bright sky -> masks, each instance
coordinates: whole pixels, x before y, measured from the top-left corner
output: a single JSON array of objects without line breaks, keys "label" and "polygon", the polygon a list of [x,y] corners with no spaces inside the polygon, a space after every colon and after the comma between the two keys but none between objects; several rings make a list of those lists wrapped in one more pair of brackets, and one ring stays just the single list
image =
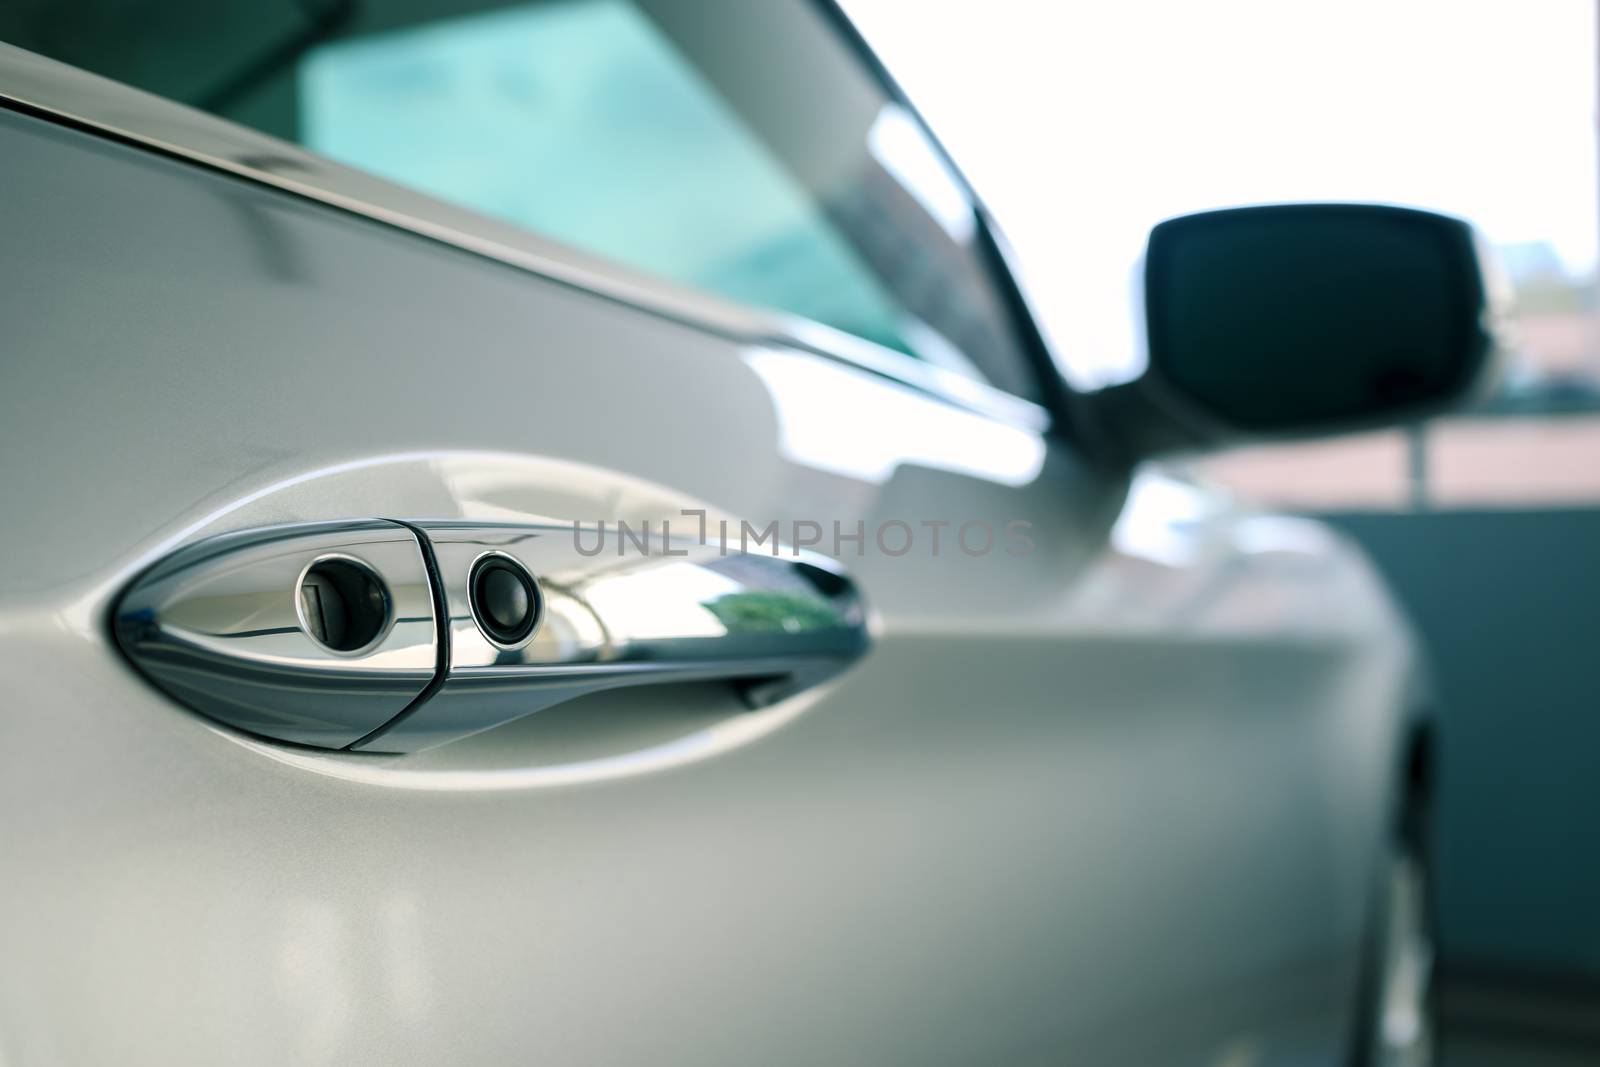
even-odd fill
[{"label": "bright sky", "polygon": [[1287,3],[1282,0],[1072,0],[845,0],[844,5],[1004,225],[1073,377],[1085,385],[1126,377],[1134,362],[1128,298],[1146,230],[1163,217],[1208,207],[1290,199],[1357,199],[1415,204],[1468,217],[1496,244],[1548,241],[1575,272],[1593,270],[1597,254],[1595,0],[1351,0]]}]

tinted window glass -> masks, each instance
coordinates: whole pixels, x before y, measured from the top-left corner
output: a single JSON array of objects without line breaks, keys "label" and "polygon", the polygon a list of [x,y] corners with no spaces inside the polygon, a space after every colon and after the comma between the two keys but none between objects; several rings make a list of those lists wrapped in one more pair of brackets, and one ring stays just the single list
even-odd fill
[{"label": "tinted window glass", "polygon": [[987,269],[970,200],[913,118],[886,98],[808,3],[750,4],[737,0],[551,0],[510,5],[459,0],[416,0],[307,6],[238,0],[121,4],[102,17],[94,0],[63,5],[26,0],[0,16],[0,38],[138,85],[304,144],[314,151],[647,272],[746,303],[786,311],[1030,396],[1033,392],[1013,320]]},{"label": "tinted window glass", "polygon": [[744,301],[787,309],[890,346],[905,346],[893,300],[814,202],[649,19],[630,3],[601,1],[516,7],[330,44],[315,49],[300,67],[300,129],[305,144],[320,152],[646,270]]}]

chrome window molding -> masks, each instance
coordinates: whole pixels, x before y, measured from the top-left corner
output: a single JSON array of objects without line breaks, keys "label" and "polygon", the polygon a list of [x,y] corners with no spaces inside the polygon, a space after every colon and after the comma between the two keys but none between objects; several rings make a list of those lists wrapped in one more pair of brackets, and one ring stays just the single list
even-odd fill
[{"label": "chrome window molding", "polygon": [[22,112],[260,184],[401,229],[655,315],[743,343],[783,345],[854,365],[976,412],[1042,433],[1051,427],[1047,409],[981,382],[810,320],[745,306],[631,269],[544,238],[531,231],[449,203],[304,150],[298,146],[167,99],[0,42],[0,107]]}]

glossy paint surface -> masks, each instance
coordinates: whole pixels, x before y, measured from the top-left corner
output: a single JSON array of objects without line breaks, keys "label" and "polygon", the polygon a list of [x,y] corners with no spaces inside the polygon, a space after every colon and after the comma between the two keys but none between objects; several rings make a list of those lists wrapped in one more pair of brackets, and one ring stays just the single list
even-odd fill
[{"label": "glossy paint surface", "polygon": [[[1353,1005],[1356,956],[1375,868],[1391,752],[1414,678],[1408,637],[1364,562],[1320,526],[1233,510],[1223,499],[1149,471],[1129,485],[1096,472],[1069,443],[795,347],[734,340],[291,196],[0,111],[6,245],[0,312],[7,352],[0,391],[0,671],[8,696],[0,718],[0,1048],[6,1063],[1014,1062],[1284,1064],[1337,1062]],[[948,524],[944,552],[839,552],[880,616],[881,635],[861,665],[821,689],[752,713],[721,685],[599,694],[419,755],[317,754],[266,745],[208,724],[139,680],[115,650],[104,622],[112,595],[145,566],[200,536],[279,523],[400,514],[492,522],[667,518],[702,507],[711,521]],[[1027,523],[1028,552],[952,552],[949,534],[971,521]],[[877,427],[842,412],[894,412]]]}]

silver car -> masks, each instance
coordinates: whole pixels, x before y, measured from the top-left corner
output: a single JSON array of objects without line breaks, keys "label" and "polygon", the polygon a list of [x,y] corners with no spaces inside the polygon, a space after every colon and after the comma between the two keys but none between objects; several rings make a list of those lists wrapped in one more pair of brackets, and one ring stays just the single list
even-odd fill
[{"label": "silver car", "polygon": [[41,4],[23,0],[0,9],[0,692],[0,1060],[7,1064],[785,1063],[1364,1064],[1426,1061],[1428,690],[1409,631],[1365,559],[1322,525],[1244,509],[1161,468],[1158,457],[1243,437],[1320,433],[1407,417],[1466,392],[1490,356],[1489,303],[1464,223],[1419,212],[1335,204],[1255,208],[1174,219],[1152,233],[1144,267],[1149,369],[1139,382],[1086,396],[1068,388],[1035,321],[997,230],[958,171],[837,11],[802,0]]}]

